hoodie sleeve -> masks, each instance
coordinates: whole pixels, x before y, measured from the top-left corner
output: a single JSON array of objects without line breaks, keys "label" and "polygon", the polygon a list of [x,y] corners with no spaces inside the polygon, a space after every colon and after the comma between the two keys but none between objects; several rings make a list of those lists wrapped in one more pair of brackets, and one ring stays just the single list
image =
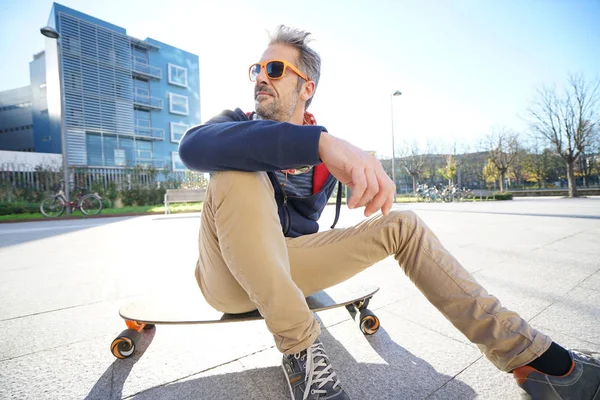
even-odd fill
[{"label": "hoodie sleeve", "polygon": [[203,172],[212,172],[228,170],[247,171],[271,171],[296,168],[321,163],[318,152],[318,146],[321,133],[326,128],[316,125],[298,125],[265,120],[250,120],[239,108],[234,111],[227,110],[203,124],[189,129],[180,141],[179,154],[182,162],[188,169]]}]

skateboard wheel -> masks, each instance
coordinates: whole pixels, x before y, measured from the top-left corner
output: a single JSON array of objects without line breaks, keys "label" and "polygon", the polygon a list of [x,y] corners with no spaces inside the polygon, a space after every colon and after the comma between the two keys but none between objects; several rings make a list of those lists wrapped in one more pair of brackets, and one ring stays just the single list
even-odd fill
[{"label": "skateboard wheel", "polygon": [[135,330],[131,329],[126,329],[120,334],[115,338],[111,344],[111,351],[114,356],[120,359],[128,358],[134,353],[135,349],[135,344],[141,334]]},{"label": "skateboard wheel", "polygon": [[371,335],[375,334],[378,330],[380,326],[380,322],[377,316],[371,311],[367,309],[360,310],[360,320],[359,325],[362,332],[366,335]]}]

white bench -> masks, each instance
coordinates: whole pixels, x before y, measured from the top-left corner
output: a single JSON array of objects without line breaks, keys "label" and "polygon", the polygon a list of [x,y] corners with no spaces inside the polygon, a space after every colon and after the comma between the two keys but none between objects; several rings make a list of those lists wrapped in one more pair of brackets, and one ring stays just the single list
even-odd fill
[{"label": "white bench", "polygon": [[172,203],[177,203],[196,202],[205,201],[206,193],[206,189],[167,189],[167,190],[164,196],[165,214],[170,214],[170,209],[169,205]]}]

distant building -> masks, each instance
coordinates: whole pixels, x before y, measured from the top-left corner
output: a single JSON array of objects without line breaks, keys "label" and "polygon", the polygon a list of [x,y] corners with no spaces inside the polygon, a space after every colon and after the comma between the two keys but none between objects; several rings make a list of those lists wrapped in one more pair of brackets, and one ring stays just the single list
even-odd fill
[{"label": "distant building", "polygon": [[[22,105],[23,110],[0,111],[0,120],[5,123],[4,113],[22,111],[20,115],[10,119],[10,139],[3,140],[4,133],[0,133],[0,150],[30,150],[47,153],[62,153],[61,133],[60,129],[61,113],[59,65],[63,71],[65,107],[65,123],[69,165],[118,168],[136,165],[143,165],[184,170],[177,152],[179,140],[189,127],[200,123],[199,72],[198,56],[150,38],[142,40],[128,36],[125,29],[58,4],[54,2],[48,24],[60,33],[60,53],[57,40],[46,38],[46,51],[35,55],[30,65],[31,86],[0,93],[0,105],[8,107]],[[30,128],[14,134],[17,125]]]},{"label": "distant building", "polygon": [[4,150],[34,152],[34,142],[32,112],[32,96],[30,86],[19,88],[0,92],[0,150]]}]

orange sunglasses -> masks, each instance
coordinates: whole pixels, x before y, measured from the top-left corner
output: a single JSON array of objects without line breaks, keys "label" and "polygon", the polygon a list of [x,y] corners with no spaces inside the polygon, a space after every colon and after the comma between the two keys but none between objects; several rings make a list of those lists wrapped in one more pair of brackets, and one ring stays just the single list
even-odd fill
[{"label": "orange sunglasses", "polygon": [[257,77],[260,73],[263,67],[269,79],[275,80],[280,79],[284,76],[285,72],[288,67],[294,72],[301,77],[307,81],[309,81],[308,77],[304,74],[296,67],[290,63],[284,60],[271,60],[260,63],[256,63],[249,67],[249,77],[252,82],[255,82]]}]

